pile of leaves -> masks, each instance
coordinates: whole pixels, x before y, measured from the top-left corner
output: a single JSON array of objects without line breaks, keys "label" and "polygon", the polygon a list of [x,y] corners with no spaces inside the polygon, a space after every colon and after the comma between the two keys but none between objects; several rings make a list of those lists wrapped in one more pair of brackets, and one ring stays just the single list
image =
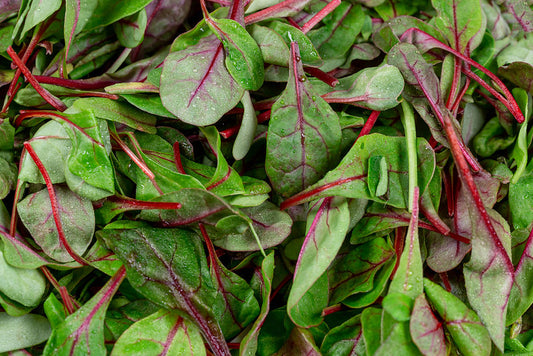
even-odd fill
[{"label": "pile of leaves", "polygon": [[217,0],[212,2],[183,0],[0,0],[0,353],[59,355],[186,355],[529,355],[533,353],[533,162],[529,157],[533,131],[527,127],[533,108],[533,11],[525,0],[284,0]]}]

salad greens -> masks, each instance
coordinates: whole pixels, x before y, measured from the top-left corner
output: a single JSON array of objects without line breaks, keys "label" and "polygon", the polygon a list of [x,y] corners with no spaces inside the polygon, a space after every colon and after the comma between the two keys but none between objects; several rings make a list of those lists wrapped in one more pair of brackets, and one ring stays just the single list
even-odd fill
[{"label": "salad greens", "polygon": [[128,355],[529,355],[533,353],[533,166],[531,157],[533,97],[533,12],[531,1],[445,0],[283,0],[142,0],[120,1],[0,0],[0,355]]}]

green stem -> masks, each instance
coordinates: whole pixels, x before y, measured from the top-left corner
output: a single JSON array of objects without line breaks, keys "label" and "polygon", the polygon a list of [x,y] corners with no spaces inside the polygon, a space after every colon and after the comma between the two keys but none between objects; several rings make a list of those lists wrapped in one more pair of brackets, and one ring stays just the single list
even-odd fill
[{"label": "green stem", "polygon": [[417,154],[416,133],[416,129],[413,108],[407,101],[403,100],[401,103],[402,109],[402,113],[401,118],[407,143],[409,176],[409,197],[408,208],[410,213],[413,205],[414,190],[418,183],[417,170]]}]

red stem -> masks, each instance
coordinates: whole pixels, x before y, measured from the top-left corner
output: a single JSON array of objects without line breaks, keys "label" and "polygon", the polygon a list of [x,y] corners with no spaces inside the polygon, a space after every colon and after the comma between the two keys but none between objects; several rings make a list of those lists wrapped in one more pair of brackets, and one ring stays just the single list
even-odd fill
[{"label": "red stem", "polygon": [[14,123],[15,127],[20,126],[23,120],[30,118],[38,117],[41,118],[45,118],[58,119],[65,122],[69,125],[77,130],[89,139],[92,143],[102,147],[104,145],[97,141],[84,131],[84,129],[70,120],[66,117],[62,115],[58,114],[54,112],[41,110],[24,110],[19,112],[22,113],[17,117]]},{"label": "red stem", "polygon": [[55,289],[59,292],[62,299],[64,303],[64,306],[68,315],[73,314],[78,307],[79,309],[79,304],[72,298],[65,287],[60,285],[56,279],[52,274],[46,266],[39,267],[43,273]]},{"label": "red stem", "polygon": [[519,124],[525,121],[524,117],[519,107],[514,98],[507,88],[500,79],[486,68],[475,61],[450,47],[439,41],[437,39],[423,31],[415,28],[411,28],[404,33],[401,37],[401,41],[412,36],[416,37],[417,34],[422,36],[422,38],[430,39],[435,45],[435,47],[442,49],[454,55],[470,65],[478,69],[489,77],[505,95],[505,98],[498,93],[478,76],[469,69],[465,68],[465,66],[461,66],[463,73],[469,76],[480,83],[481,85],[495,96],[512,112]]},{"label": "red stem", "polygon": [[448,292],[451,292],[451,286],[449,281],[448,276],[446,272],[442,272],[444,273],[439,273],[439,275],[445,287]]},{"label": "red stem", "polygon": [[318,79],[332,87],[335,87],[339,82],[339,80],[333,76],[317,68],[313,67],[305,67],[304,70],[305,72]]},{"label": "red stem", "polygon": [[85,90],[94,90],[101,89],[114,84],[116,84],[120,81],[110,79],[106,80],[97,81],[84,79],[77,80],[73,79],[68,79],[60,78],[45,76],[34,76],[36,80],[43,84],[47,84],[59,86],[66,88],[72,89]]},{"label": "red stem", "polygon": [[305,200],[313,196],[331,188],[340,185],[356,180],[364,178],[367,175],[362,175],[360,176],[356,176],[350,177],[333,182],[322,185],[309,191],[305,191],[297,194],[287,199],[281,203],[280,208],[282,211],[296,205],[301,204]]},{"label": "red stem", "polygon": [[467,77],[466,80],[465,84],[462,89],[458,96],[457,96],[456,100],[451,108],[451,112],[455,115],[453,116],[457,115],[457,111],[461,102],[469,87],[470,83],[470,78]]},{"label": "red stem", "polygon": [[144,201],[135,199],[128,197],[112,196],[106,199],[109,201],[120,204],[122,208],[138,210],[150,210],[154,209],[161,210],[174,210],[179,209],[183,206],[178,202],[162,202]]},{"label": "red stem", "polygon": [[289,23],[291,25],[301,31],[302,29],[301,27],[295,20],[290,17],[286,17],[286,19]]},{"label": "red stem", "polygon": [[[55,19],[55,13],[42,25],[32,38],[29,45],[26,49],[22,58],[22,62],[26,63],[39,42],[41,38],[44,33]],[[18,66],[12,81],[6,95],[9,98],[6,104],[2,110],[2,112],[6,112],[9,106],[12,101],[15,94],[19,89],[21,84],[17,82],[21,74],[21,68]]]},{"label": "red stem", "polygon": [[59,111],[63,111],[67,109],[67,107],[61,101],[50,94],[47,90],[42,87],[29,70],[21,60],[11,46],[8,46],[7,52],[14,62],[19,68],[24,76],[44,100]]},{"label": "red stem", "polygon": [[365,123],[358,136],[356,139],[356,141],[361,137],[368,135],[375,124],[380,114],[380,111],[372,111],[372,112],[369,117]]},{"label": "red stem", "polygon": [[35,163],[43,177],[46,184],[49,195],[52,211],[53,216],[56,226],[58,234],[60,246],[63,246],[67,252],[74,260],[82,265],[87,265],[87,263],[78,255],[74,252],[68,243],[64,234],[62,224],[60,219],[59,210],[57,199],[53,185],[49,175],[47,171],[42,162],[34,150],[30,143],[24,142],[24,147]]},{"label": "red stem", "polygon": [[305,34],[315,26],[325,17],[329,14],[337,7],[341,4],[341,0],[332,0],[308,21],[302,26],[302,32]]},{"label": "red stem", "polygon": [[245,21],[246,25],[249,25],[274,16],[278,13],[286,9],[287,8],[291,8],[293,4],[298,4],[302,0],[286,0],[277,4],[249,15],[245,17]]},{"label": "red stem", "polygon": [[343,310],[343,308],[342,304],[337,304],[328,307],[324,309],[323,310],[321,315],[324,317],[326,316]]},{"label": "red stem", "polygon": [[176,142],[173,144],[173,148],[175,163],[176,167],[179,173],[184,174],[186,174],[181,161],[181,156],[179,144],[180,143]]},{"label": "red stem", "polygon": [[446,106],[450,111],[452,111],[451,109],[455,100],[455,98],[457,90],[458,83],[460,82],[460,76],[461,72],[460,67],[462,65],[457,57],[454,57],[454,71],[451,85],[450,92],[447,99]]}]

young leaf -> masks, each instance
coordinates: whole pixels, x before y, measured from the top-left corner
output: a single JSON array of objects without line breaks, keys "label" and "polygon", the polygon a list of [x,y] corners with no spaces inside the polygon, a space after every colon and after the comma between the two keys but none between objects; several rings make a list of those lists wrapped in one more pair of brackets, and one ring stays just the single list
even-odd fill
[{"label": "young leaf", "polygon": [[363,244],[355,246],[347,254],[340,254],[333,264],[328,272],[329,276],[330,292],[330,304],[333,305],[356,293],[363,293],[371,291],[375,285],[376,273],[382,269],[393,259],[394,251],[384,238],[375,238]]},{"label": "young leaf", "polygon": [[382,111],[395,107],[399,104],[398,98],[404,88],[404,80],[399,70],[395,66],[387,65],[380,66],[382,67],[367,68],[352,75],[340,79],[338,85],[333,89],[324,83],[317,83],[317,90],[322,97],[330,103],[347,103],[373,110]]},{"label": "young leaf", "polygon": [[138,12],[151,2],[151,0],[139,0],[124,2],[118,2],[110,0],[99,0],[98,5],[85,25],[85,29],[88,30],[102,26],[106,26],[123,18],[134,14]]},{"label": "young leaf", "polygon": [[[68,252],[60,238],[54,219],[51,218],[52,210],[49,194],[46,188],[30,195],[17,204],[20,217],[22,221],[31,234],[36,243],[40,246],[47,255],[56,260],[62,262],[69,262],[74,259]],[[63,186],[54,186],[59,210],[59,215],[65,238],[70,247],[76,254],[81,255],[85,252],[92,240],[95,228],[94,219],[95,219],[92,204],[88,199],[82,198]]]},{"label": "young leaf", "polygon": [[142,43],[147,24],[147,14],[144,8],[142,10],[130,16],[124,18],[120,20],[113,24],[113,28],[120,42],[124,47],[128,48],[132,48],[136,47]]},{"label": "young leaf", "polygon": [[[369,134],[358,139],[336,168],[328,172],[324,178],[304,191],[288,199],[281,205],[283,209],[315,199],[330,196],[342,196],[352,198],[363,198],[380,202],[398,208],[403,208],[407,207],[408,197],[409,179],[407,174],[408,170],[407,149],[405,143],[405,138],[385,136],[378,134]],[[366,180],[368,173],[368,159],[372,156],[384,156],[388,164],[388,192],[382,197],[371,197]],[[434,154],[424,139],[418,138],[418,185],[425,188],[432,177],[435,169],[434,160]]]},{"label": "young leaf", "polygon": [[284,345],[274,356],[279,356],[290,355],[299,353],[304,354],[310,356],[320,356],[321,354],[318,349],[314,341],[313,336],[309,330],[301,328],[295,327],[291,332],[289,339]]},{"label": "young leaf", "polygon": [[239,356],[252,356],[256,354],[258,343],[258,336],[261,328],[270,309],[270,298],[272,287],[272,281],[274,273],[274,252],[271,252],[268,256],[264,258],[262,264],[260,272],[256,270],[256,274],[260,280],[261,286],[262,303],[259,316],[254,323],[248,332],[241,341],[239,351]]},{"label": "young leaf", "polygon": [[135,323],[126,330],[116,342],[111,355],[122,355],[139,353],[146,355],[157,355],[166,354],[199,356],[206,355],[205,347],[200,333],[195,324],[179,315],[177,312],[163,309]]},{"label": "young leaf", "polygon": [[433,0],[432,3],[438,14],[435,18],[434,24],[446,37],[452,47],[458,51],[467,55],[477,47],[481,41],[485,30],[486,22],[481,6],[481,2],[478,0],[457,1],[459,0],[446,1],[440,0]]},{"label": "young leaf", "polygon": [[18,317],[11,316],[4,312],[0,313],[0,351],[1,353],[22,349],[43,343],[45,341],[49,338],[51,331],[50,325],[47,319],[41,315],[33,314],[29,314]]},{"label": "young leaf", "polygon": [[14,267],[8,264],[4,257],[4,253],[0,249],[0,294],[4,297],[21,304],[26,307],[34,307],[38,306],[45,292],[46,286],[46,280],[40,271],[36,269],[23,269]]},{"label": "young leaf", "polygon": [[320,349],[323,355],[328,356],[335,356],[362,355],[366,352],[364,339],[360,320],[362,316],[358,315],[330,330],[323,341]]},{"label": "young leaf", "polygon": [[216,172],[206,184],[206,188],[221,196],[239,194],[244,192],[242,181],[239,175],[227,162],[221,150],[221,139],[218,132],[214,126],[210,126],[202,129],[203,134],[206,136],[210,148],[215,155],[217,160]]},{"label": "young leaf", "polygon": [[410,321],[410,330],[413,341],[424,355],[445,356],[447,355],[447,350],[446,341],[443,328],[442,323],[437,320],[433,312],[424,295],[425,294],[420,294],[415,300]]},{"label": "young leaf", "polygon": [[419,191],[417,186],[414,192],[412,212],[411,219],[405,240],[405,244],[398,267],[389,287],[389,293],[401,293],[407,295],[413,299],[419,296],[423,291],[423,264],[421,255],[418,235]]},{"label": "young leaf", "polygon": [[213,245],[202,224],[201,230],[207,245],[209,253],[209,267],[212,279],[219,292],[219,298],[223,300],[223,308],[217,317],[217,319],[224,334],[227,339],[233,337],[254,320],[258,316],[260,309],[258,302],[255,298],[252,290],[247,282],[236,274],[227,269],[220,261],[217,256]]},{"label": "young leaf", "polygon": [[[72,144],[68,134],[64,127],[59,122],[53,121],[49,121],[39,128],[32,139],[28,141],[40,159],[50,176],[51,181],[55,184],[65,182],[65,169],[67,160]],[[22,157],[18,180],[34,183],[45,183],[43,178],[39,170],[30,156],[26,154]]]},{"label": "young leaf", "polygon": [[307,233],[299,255],[294,274],[293,282],[287,303],[288,312],[291,317],[291,309],[296,308],[300,301],[306,293],[328,268],[331,263],[334,259],[343,242],[347,232],[349,223],[349,213],[346,199],[342,198],[325,198],[319,200],[311,209],[308,216],[307,223]]},{"label": "young leaf", "polygon": [[139,110],[126,103],[105,98],[82,98],[74,102],[72,106],[80,111],[92,111],[95,117],[123,124],[137,130],[148,133],[155,134],[156,130],[155,125],[156,121],[156,117],[145,112]]},{"label": "young leaf", "polygon": [[314,93],[304,73],[297,43],[291,41],[291,57],[289,81],[285,90],[272,107],[271,116],[267,137],[267,149],[265,167],[274,189],[283,196],[289,196],[304,189],[319,180],[332,164],[337,161],[339,152],[338,148],[341,137],[340,125],[336,114],[326,102]]},{"label": "young leaf", "polygon": [[491,355],[491,343],[489,334],[487,330],[480,321],[475,312],[470,309],[456,297],[428,279],[424,279],[424,290],[430,303],[444,321],[444,325],[451,336],[455,344],[461,353],[467,356],[475,356]]},{"label": "young leaf", "polygon": [[236,160],[240,160],[244,158],[248,152],[253,142],[255,133],[257,128],[257,119],[254,107],[250,96],[250,92],[246,91],[243,96],[241,103],[243,104],[244,110],[241,126],[238,133],[233,146],[233,156]]},{"label": "young leaf", "polygon": [[533,297],[531,283],[533,280],[531,273],[533,265],[533,233],[530,233],[526,243],[525,247],[515,271],[513,284],[509,298],[509,302],[507,311],[506,324],[509,325],[514,322],[527,311],[533,302]]},{"label": "young leaf", "polygon": [[237,105],[245,91],[228,71],[225,65],[223,46],[218,38],[213,34],[206,37],[202,37],[194,44],[186,48],[172,52],[167,57],[164,63],[160,89],[162,103],[169,111],[178,117],[184,122],[199,126],[211,125],[216,122],[228,111]]},{"label": "young leaf", "polygon": [[106,311],[113,297],[124,278],[126,274],[125,269],[121,268],[107,283],[100,291],[78,310],[73,314],[69,316],[59,325],[54,328],[43,352],[43,355],[71,355],[85,352],[88,350],[95,354],[105,354],[104,337],[104,319]]},{"label": "young leaf", "polygon": [[221,41],[226,52],[225,64],[229,72],[236,81],[246,90],[257,90],[262,86],[264,77],[264,68],[263,59],[259,47],[253,38],[246,30],[243,26],[236,21],[231,19],[216,19],[208,17],[206,21]]},{"label": "young leaf", "polygon": [[129,229],[120,228],[114,229],[112,225],[97,233],[125,264],[128,274],[128,279],[133,286],[150,300],[166,308],[183,310],[197,325],[208,343],[215,353],[222,355],[229,355],[229,351],[219,326],[213,314],[216,290],[213,285],[207,267],[202,245],[197,235],[193,232],[187,230],[140,227]]}]

